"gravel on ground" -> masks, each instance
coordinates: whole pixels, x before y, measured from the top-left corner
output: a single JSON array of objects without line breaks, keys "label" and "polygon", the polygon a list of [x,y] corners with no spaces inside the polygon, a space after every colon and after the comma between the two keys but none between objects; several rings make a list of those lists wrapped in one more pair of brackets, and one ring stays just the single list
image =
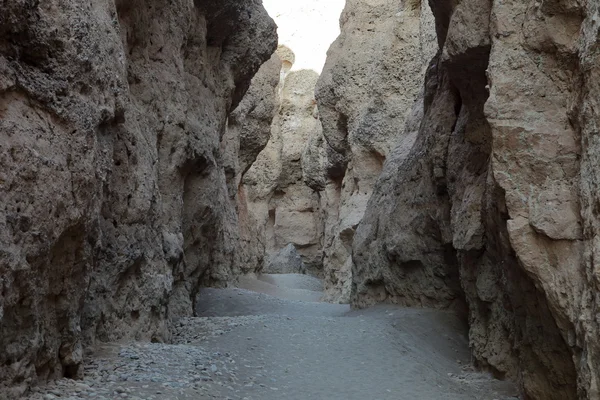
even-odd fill
[{"label": "gravel on ground", "polygon": [[241,279],[239,288],[201,290],[196,302],[197,317],[181,319],[172,326],[173,339],[171,344],[138,342],[99,345],[86,361],[84,379],[80,381],[64,379],[34,389],[28,398],[34,400],[71,399],[145,399],[334,400],[518,400],[518,393],[511,383],[497,380],[472,368],[465,326],[459,318],[448,312],[383,305],[364,310],[350,310],[349,306],[318,302],[323,284],[314,278],[301,275],[251,276]]}]

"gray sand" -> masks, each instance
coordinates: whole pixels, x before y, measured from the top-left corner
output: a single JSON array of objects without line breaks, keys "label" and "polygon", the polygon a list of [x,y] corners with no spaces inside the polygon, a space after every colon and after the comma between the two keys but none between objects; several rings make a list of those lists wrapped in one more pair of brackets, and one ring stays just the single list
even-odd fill
[{"label": "gray sand", "polygon": [[258,292],[285,299],[312,302],[318,302],[322,296],[323,285],[320,280],[309,275],[293,274],[265,274],[258,277],[252,276],[246,276],[239,279],[238,287],[252,291]]},{"label": "gray sand", "polygon": [[320,281],[305,275],[243,277],[238,288],[201,290],[196,303],[197,318],[183,318],[173,326],[173,344],[147,343],[115,344],[99,347],[86,366],[87,376],[83,382],[62,380],[41,389],[30,399],[114,399],[119,398],[142,399],[340,400],[505,400],[518,398],[513,386],[472,370],[464,324],[452,314],[440,311],[381,306],[353,312],[348,306],[320,302]]}]

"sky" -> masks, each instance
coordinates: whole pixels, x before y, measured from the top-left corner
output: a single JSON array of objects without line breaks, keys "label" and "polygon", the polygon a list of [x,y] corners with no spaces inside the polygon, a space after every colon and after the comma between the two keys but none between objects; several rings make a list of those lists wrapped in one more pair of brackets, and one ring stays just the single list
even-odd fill
[{"label": "sky", "polygon": [[295,61],[292,70],[311,69],[320,74],[324,65],[328,48],[339,34],[339,18],[345,4],[345,0],[263,0],[263,4],[270,16],[274,19],[278,26],[279,44],[285,45],[292,49],[295,54]]}]

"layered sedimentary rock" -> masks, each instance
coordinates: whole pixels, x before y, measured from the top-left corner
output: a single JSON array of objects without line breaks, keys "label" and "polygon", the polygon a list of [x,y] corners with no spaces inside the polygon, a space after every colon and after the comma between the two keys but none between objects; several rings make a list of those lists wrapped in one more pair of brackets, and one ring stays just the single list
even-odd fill
[{"label": "layered sedimentary rock", "polygon": [[599,243],[598,178],[600,171],[598,139],[599,5],[597,1],[525,1],[465,0],[431,2],[440,50],[430,63],[424,83],[424,93],[407,121],[401,141],[386,162],[353,241],[352,298],[356,306],[385,301],[412,306],[450,307],[468,311],[471,347],[479,365],[520,382],[527,397],[534,399],[599,399],[600,360],[597,303],[598,286],[597,267]]},{"label": "layered sedimentary rock", "polygon": [[[259,66],[271,56],[276,46],[275,25],[257,0],[215,2],[211,0],[71,2],[52,0],[42,2],[8,0],[0,8],[0,381],[23,386],[17,392],[39,377],[79,376],[83,343],[126,337],[164,339],[166,318],[192,314],[193,297],[201,283],[224,283],[239,273],[237,214],[228,196],[220,144],[229,112],[239,104]],[[244,156],[242,166],[252,159]]]},{"label": "layered sedimentary rock", "polygon": [[330,48],[326,64],[317,86],[316,93],[323,126],[323,136],[314,136],[305,153],[305,181],[316,190],[320,190],[325,216],[324,266],[327,299],[334,301],[349,302],[350,296],[351,246],[356,227],[362,218],[374,185],[382,169],[383,163],[398,140],[406,117],[421,89],[425,67],[436,51],[433,16],[428,6],[417,2],[373,1],[349,0],[340,19],[342,33]]}]

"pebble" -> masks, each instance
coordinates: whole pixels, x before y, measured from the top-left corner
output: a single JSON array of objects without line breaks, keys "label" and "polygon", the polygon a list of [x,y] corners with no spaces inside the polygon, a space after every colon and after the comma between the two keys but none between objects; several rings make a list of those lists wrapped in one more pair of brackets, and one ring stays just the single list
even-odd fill
[{"label": "pebble", "polygon": [[[117,347],[108,345],[102,356],[90,354],[91,358],[84,366],[85,378],[82,382],[64,379],[44,387],[37,387],[27,400],[72,400],[91,399],[104,400],[120,398],[150,400],[167,398],[187,399],[188,394],[199,390],[210,393],[211,383],[232,391],[237,391],[236,362],[232,353],[218,351],[208,352],[199,344],[209,336],[225,334],[231,331],[231,327],[247,325],[261,319],[261,317],[242,317],[235,323],[229,318],[183,318],[174,329],[175,344],[149,343],[134,343]],[[190,341],[194,344],[184,344]]]}]

